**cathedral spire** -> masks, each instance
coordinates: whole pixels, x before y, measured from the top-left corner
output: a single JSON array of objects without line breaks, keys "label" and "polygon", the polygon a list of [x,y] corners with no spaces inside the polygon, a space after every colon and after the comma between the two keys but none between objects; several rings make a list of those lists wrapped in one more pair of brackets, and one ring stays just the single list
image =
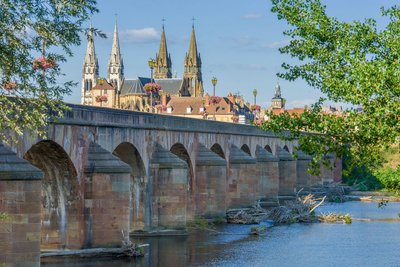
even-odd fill
[{"label": "cathedral spire", "polygon": [[84,61],[82,75],[82,80],[81,103],[84,104],[91,104],[92,99],[91,98],[91,89],[96,85],[98,77],[99,71],[98,60],[96,56],[95,49],[93,34],[93,28],[91,24],[88,32],[87,40],[88,40],[87,48]]},{"label": "cathedral spire", "polygon": [[124,69],[123,60],[121,55],[119,41],[118,28],[117,21],[115,21],[114,33],[113,40],[112,48],[109,61],[108,64],[108,79],[111,84],[119,91],[122,85],[122,84],[124,77]]},{"label": "cathedral spire", "polygon": [[[164,23],[163,23],[162,28],[161,40],[160,41],[159,51],[156,55],[155,77],[156,79],[160,79],[171,78],[172,76],[171,68],[172,66],[170,55],[168,54],[166,38],[165,33]],[[163,18],[163,22],[166,20],[164,19]]]},{"label": "cathedral spire", "polygon": [[112,48],[109,64],[113,63],[114,64],[121,64],[122,62],[122,60],[120,50],[118,32],[117,22],[116,20],[114,30],[114,34]]},{"label": "cathedral spire", "polygon": [[195,32],[195,28],[193,23],[192,27],[192,31],[191,36],[188,53],[186,54],[184,62],[184,85],[181,91],[181,95],[199,96],[203,96],[203,86],[201,68],[202,63],[201,60],[200,53],[198,53]]},{"label": "cathedral spire", "polygon": [[193,23],[192,28],[192,30],[190,42],[188,54],[187,56],[189,60],[191,60],[193,65],[196,66],[201,66],[200,60],[200,56],[198,53],[197,49],[197,45],[195,33],[195,28]]},{"label": "cathedral spire", "polygon": [[93,64],[97,65],[97,70],[98,68],[98,63],[95,51],[94,41],[93,36],[93,29],[91,24],[90,27],[88,31],[88,38],[87,36],[88,41],[86,53],[85,57],[84,64],[89,64],[89,65]]}]

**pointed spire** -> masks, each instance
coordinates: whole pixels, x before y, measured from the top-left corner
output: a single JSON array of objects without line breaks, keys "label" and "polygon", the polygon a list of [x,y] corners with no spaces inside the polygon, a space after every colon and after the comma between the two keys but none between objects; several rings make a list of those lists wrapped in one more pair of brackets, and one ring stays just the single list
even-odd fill
[{"label": "pointed spire", "polygon": [[165,19],[163,19],[162,32],[160,42],[159,51],[156,55],[155,79],[171,78],[172,77],[171,68],[171,61],[170,56],[168,53],[167,44],[166,40],[164,23]]},{"label": "pointed spire", "polygon": [[190,41],[189,50],[187,55],[189,63],[191,61],[194,66],[199,66],[200,61],[199,59],[200,57],[197,50],[197,44],[196,40],[194,23],[193,22],[192,28],[191,39]]},{"label": "pointed spire", "polygon": [[124,66],[123,61],[120,50],[118,29],[117,18],[116,16],[115,23],[113,41],[112,48],[108,64],[108,81],[114,85],[117,88],[118,92],[121,88],[124,78]]},{"label": "pointed spire", "polygon": [[116,20],[115,24],[113,42],[112,49],[110,58],[109,62],[109,66],[111,64],[122,64],[122,60],[120,51],[119,40],[118,31],[117,22]]},{"label": "pointed spire", "polygon": [[84,63],[87,64],[91,65],[93,64],[97,64],[97,59],[95,51],[94,41],[93,36],[93,29],[91,23],[90,26],[88,33],[88,38],[87,36],[88,41],[86,54]]}]

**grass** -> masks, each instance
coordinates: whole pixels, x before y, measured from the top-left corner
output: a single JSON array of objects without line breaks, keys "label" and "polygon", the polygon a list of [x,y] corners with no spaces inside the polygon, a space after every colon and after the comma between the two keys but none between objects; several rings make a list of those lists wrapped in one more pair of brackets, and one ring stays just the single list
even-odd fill
[{"label": "grass", "polygon": [[389,168],[393,168],[393,169],[400,165],[400,144],[395,144],[397,145],[393,145],[386,150],[384,151],[382,151],[382,155],[386,162],[384,163],[384,167]]},{"label": "grass", "polygon": [[322,214],[318,215],[318,219],[320,222],[329,223],[336,223],[341,222],[347,224],[351,224],[352,222],[352,218],[350,214],[342,214],[329,213],[325,214]]},{"label": "grass", "polygon": [[0,221],[5,221],[9,219],[9,215],[8,214],[4,212],[0,212]]}]

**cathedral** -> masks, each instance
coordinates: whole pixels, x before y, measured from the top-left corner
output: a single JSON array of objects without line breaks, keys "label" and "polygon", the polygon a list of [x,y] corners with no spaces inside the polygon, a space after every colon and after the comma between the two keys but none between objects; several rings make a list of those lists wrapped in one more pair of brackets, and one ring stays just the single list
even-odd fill
[{"label": "cathedral", "polygon": [[121,54],[118,33],[117,22],[115,25],[111,54],[108,62],[107,75],[107,79],[100,78],[98,60],[96,55],[93,35],[91,31],[89,32],[87,48],[83,66],[81,104],[113,108],[117,108],[141,111],[152,111],[153,107],[161,104],[161,96],[157,94],[150,95],[143,89],[147,83],[154,82],[161,86],[163,95],[168,98],[175,97],[204,97],[203,85],[201,67],[202,63],[199,51],[198,53],[194,24],[192,27],[189,49],[184,58],[184,73],[182,78],[172,77],[172,63],[171,56],[168,52],[165,30],[163,24],[159,49],[154,61],[154,79],[142,77],[135,79],[125,79],[124,72],[124,64]]}]

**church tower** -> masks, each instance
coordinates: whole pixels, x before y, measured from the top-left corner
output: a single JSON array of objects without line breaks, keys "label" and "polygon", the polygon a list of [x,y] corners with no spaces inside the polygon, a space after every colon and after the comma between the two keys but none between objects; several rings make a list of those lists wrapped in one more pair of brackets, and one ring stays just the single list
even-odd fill
[{"label": "church tower", "polygon": [[273,98],[272,99],[272,109],[283,109],[285,105],[285,102],[283,98],[282,97],[281,92],[281,88],[279,84],[280,83],[278,83],[275,88],[275,94]]},{"label": "church tower", "polygon": [[161,37],[159,51],[157,55],[156,53],[156,64],[155,68],[154,77],[156,79],[163,79],[172,78],[172,74],[171,69],[172,65],[171,61],[170,54],[168,54],[167,45],[165,34],[164,24],[162,27],[162,33]]},{"label": "church tower", "polygon": [[183,80],[184,78],[183,87],[180,94],[185,95],[185,91],[191,96],[196,97],[203,96],[203,86],[201,68],[201,60],[200,55],[197,50],[197,46],[195,34],[195,29],[193,24],[192,29],[191,38],[188,52],[185,57],[184,64],[184,73]]},{"label": "church tower", "polygon": [[98,60],[96,56],[93,35],[93,29],[90,25],[88,36],[88,44],[83,66],[83,70],[81,98],[81,104],[92,105],[92,100],[91,89],[96,85],[99,73],[99,69]]},{"label": "church tower", "polygon": [[122,85],[124,78],[124,67],[123,62],[120,51],[118,32],[117,23],[116,21],[115,25],[113,41],[111,54],[110,57],[108,64],[108,80],[117,90],[117,92],[119,92],[122,86]]}]

